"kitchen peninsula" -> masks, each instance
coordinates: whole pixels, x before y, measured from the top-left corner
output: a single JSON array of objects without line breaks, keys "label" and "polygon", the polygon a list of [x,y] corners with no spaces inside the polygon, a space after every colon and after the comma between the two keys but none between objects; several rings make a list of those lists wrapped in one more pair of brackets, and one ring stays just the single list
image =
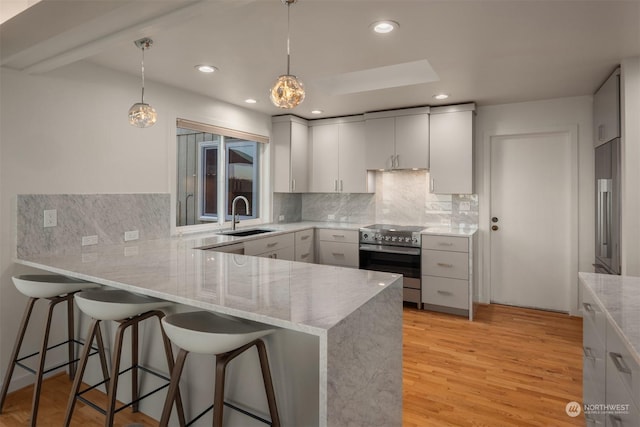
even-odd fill
[{"label": "kitchen peninsula", "polygon": [[[381,425],[398,427],[402,422],[402,280],[398,275],[256,257],[198,249],[233,240],[228,237],[210,234],[152,240],[103,246],[90,251],[76,251],[20,256],[15,259],[16,263],[105,285],[169,300],[178,304],[176,310],[203,309],[273,325],[281,329],[267,339],[282,425],[295,426]],[[226,397],[265,413],[259,398],[255,407],[243,398],[243,392],[254,393],[251,381],[260,381],[258,376],[250,379],[248,386],[231,387]],[[160,408],[153,406],[140,409],[157,419]],[[186,395],[199,397],[187,378]],[[247,418],[239,418],[238,424],[247,422]]]}]

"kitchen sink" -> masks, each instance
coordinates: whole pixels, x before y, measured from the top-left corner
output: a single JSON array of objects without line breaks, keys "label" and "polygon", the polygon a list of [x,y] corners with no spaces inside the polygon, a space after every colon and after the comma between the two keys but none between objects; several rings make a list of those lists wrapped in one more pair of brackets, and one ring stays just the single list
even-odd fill
[{"label": "kitchen sink", "polygon": [[242,237],[255,235],[260,234],[267,233],[275,231],[276,230],[264,229],[249,229],[247,230],[243,230],[227,231],[218,233],[218,234],[231,236]]}]

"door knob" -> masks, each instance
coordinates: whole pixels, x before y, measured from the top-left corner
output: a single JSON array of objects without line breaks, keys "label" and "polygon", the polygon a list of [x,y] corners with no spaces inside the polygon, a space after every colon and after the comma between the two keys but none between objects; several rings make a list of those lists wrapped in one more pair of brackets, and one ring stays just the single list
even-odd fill
[{"label": "door knob", "polygon": [[494,231],[496,231],[500,228],[496,225],[494,225],[490,228]]},{"label": "door knob", "polygon": [[496,217],[492,217],[491,221],[494,223],[497,223],[498,222],[498,218]]}]

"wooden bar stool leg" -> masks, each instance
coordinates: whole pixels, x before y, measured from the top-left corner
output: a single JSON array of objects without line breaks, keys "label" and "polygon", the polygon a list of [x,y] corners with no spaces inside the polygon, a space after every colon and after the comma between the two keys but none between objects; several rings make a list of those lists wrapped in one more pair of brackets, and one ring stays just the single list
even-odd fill
[{"label": "wooden bar stool leg", "polygon": [[0,395],[0,412],[1,414],[12,376],[19,354],[25,333],[29,322],[33,307],[37,298],[30,297],[27,303],[16,339],[5,375],[3,386]]},{"label": "wooden bar stool leg", "polygon": [[263,380],[269,408],[272,424],[273,427],[280,427],[280,421],[276,403],[275,394],[268,361],[268,357],[265,345],[263,341],[260,339],[255,342],[258,352],[262,372]]},{"label": "wooden bar stool leg", "polygon": [[74,329],[75,329],[74,320],[73,294],[68,294],[66,298],[67,300],[67,322],[68,344],[68,361],[70,362],[68,366],[68,374],[70,379],[73,380],[75,376],[76,368],[76,363],[71,361],[75,359],[75,353],[74,342],[75,338]]},{"label": "wooden bar stool leg", "polygon": [[132,328],[131,333],[131,361],[133,369],[131,370],[132,377],[131,381],[132,389],[131,395],[134,402],[132,405],[132,412],[137,413],[139,405],[136,401],[138,398],[138,370],[137,368],[139,360],[138,343],[138,322],[136,322],[131,325]]},{"label": "wooden bar stool leg", "polygon": [[49,305],[48,314],[45,323],[44,333],[40,350],[38,366],[36,372],[36,379],[34,384],[34,388],[32,402],[31,417],[30,426],[35,427],[36,425],[39,403],[40,393],[42,386],[44,367],[45,369],[46,356],[50,331],[54,306],[61,300],[50,300]]},{"label": "wooden bar stool leg", "polygon": [[103,339],[101,331],[100,326],[98,325],[95,332],[95,336],[97,344],[99,357],[104,380],[105,390],[108,390],[109,386],[109,374],[107,366],[106,355]]},{"label": "wooden bar stool leg", "polygon": [[94,319],[90,325],[87,337],[84,344],[82,353],[72,387],[65,415],[64,426],[67,427],[70,425],[71,419],[74,409],[84,373],[91,349],[94,336],[99,332],[99,328],[100,320]]},{"label": "wooden bar stool leg", "polygon": [[227,364],[230,360],[226,354],[222,355],[216,355],[216,374],[215,381],[213,417],[213,427],[222,427],[223,421],[224,396],[226,368]]},{"label": "wooden bar stool leg", "polygon": [[[174,364],[173,352],[172,349],[171,342],[167,336],[162,325],[161,319],[164,317],[164,313],[160,312],[157,315],[158,319],[164,346],[168,369],[171,377],[173,376]],[[178,418],[180,427],[184,427],[186,424],[186,420],[184,414],[184,410],[179,387],[179,376],[178,379],[178,383],[175,384],[176,390],[173,392],[175,396],[172,399],[171,403],[175,402],[178,413]],[[173,384],[173,378],[171,378],[170,387],[170,391]],[[182,367],[179,372],[182,373]],[[184,357],[186,358],[186,353]]]},{"label": "wooden bar stool leg", "polygon": [[128,325],[125,323],[121,323],[117,330],[115,343],[112,355],[112,374],[109,383],[107,402],[105,426],[112,427],[114,422],[116,401],[116,396],[120,365],[123,340],[124,333]]},{"label": "wooden bar stool leg", "polygon": [[[179,383],[188,353],[186,350],[180,349],[175,363],[171,372],[170,384],[165,401],[159,427],[167,427],[173,405],[179,395]],[[183,420],[180,421],[181,425],[184,425],[184,413],[182,416]]]}]

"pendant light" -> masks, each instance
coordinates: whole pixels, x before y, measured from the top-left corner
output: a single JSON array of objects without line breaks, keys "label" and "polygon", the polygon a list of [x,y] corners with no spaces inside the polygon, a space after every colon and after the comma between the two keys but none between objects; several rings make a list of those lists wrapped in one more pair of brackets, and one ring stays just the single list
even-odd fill
[{"label": "pendant light", "polygon": [[129,123],[134,126],[142,128],[150,127],[157,122],[157,114],[155,109],[144,101],[144,51],[152,46],[153,42],[150,38],[144,38],[134,42],[136,46],[142,50],[141,75],[142,73],[142,93],[141,102],[134,104],[129,110],[128,117],[129,115]]},{"label": "pendant light", "polygon": [[305,92],[303,83],[293,75],[290,74],[290,5],[298,0],[281,0],[287,7],[287,73],[280,76],[270,91],[270,98],[273,104],[280,108],[289,109],[293,108],[302,103],[305,97]]}]

